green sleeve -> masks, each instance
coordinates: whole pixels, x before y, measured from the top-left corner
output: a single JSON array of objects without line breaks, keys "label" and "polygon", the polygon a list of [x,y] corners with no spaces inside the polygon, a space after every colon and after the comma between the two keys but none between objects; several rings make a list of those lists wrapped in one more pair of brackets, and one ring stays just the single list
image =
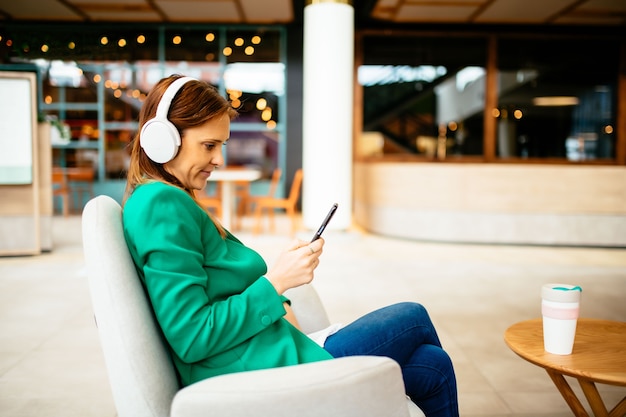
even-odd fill
[{"label": "green sleeve", "polygon": [[219,250],[224,241],[207,215],[186,193],[173,187],[160,187],[158,193],[143,192],[130,198],[124,208],[124,227],[131,252],[144,282],[157,319],[172,349],[181,360],[188,363],[195,362],[229,350],[266,329],[285,314],[283,303],[284,297],[279,296],[269,281],[261,275],[242,292],[217,301],[210,298],[212,281],[221,277],[208,275],[204,265],[206,253]]}]

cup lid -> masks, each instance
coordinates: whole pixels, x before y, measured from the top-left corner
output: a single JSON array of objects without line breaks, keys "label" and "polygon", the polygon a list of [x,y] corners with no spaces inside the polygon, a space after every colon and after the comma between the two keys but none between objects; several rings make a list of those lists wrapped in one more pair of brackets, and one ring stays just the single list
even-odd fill
[{"label": "cup lid", "polygon": [[562,302],[579,302],[582,290],[581,286],[577,286],[568,284],[551,283],[553,284],[545,284],[542,286],[541,295],[544,300]]}]

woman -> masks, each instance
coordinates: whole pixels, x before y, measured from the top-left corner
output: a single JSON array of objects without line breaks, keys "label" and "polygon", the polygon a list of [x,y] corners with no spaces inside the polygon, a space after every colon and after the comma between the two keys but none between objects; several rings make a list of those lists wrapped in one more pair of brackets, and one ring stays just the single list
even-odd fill
[{"label": "woman", "polygon": [[455,376],[450,359],[442,349],[435,330],[424,308],[416,303],[402,303],[373,312],[339,330],[330,329],[315,341],[300,331],[284,291],[311,282],[324,246],[324,238],[312,243],[297,241],[284,251],[269,270],[261,257],[239,241],[197,204],[193,191],[203,189],[212,171],[223,164],[222,147],[227,144],[230,133],[230,122],[237,114],[210,84],[185,77],[171,76],[161,80],[148,95],[140,113],[140,132],[133,142],[123,214],[124,232],[133,259],[148,294],[158,322],[167,341],[183,386],[219,374],[277,367],[324,360],[350,355],[371,355],[390,356],[401,365],[407,393],[428,416],[457,416],[458,412]]}]

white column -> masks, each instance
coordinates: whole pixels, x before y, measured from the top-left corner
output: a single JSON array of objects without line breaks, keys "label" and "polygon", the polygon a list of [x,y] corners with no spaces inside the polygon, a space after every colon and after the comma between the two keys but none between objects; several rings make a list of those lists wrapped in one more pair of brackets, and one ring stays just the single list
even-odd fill
[{"label": "white column", "polygon": [[329,226],[328,230],[341,230],[350,227],[352,211],[352,146],[354,47],[354,10],[349,0],[307,0],[304,12],[303,110],[303,171],[302,210],[304,227],[314,230],[318,227],[333,203],[339,203],[339,208]]}]

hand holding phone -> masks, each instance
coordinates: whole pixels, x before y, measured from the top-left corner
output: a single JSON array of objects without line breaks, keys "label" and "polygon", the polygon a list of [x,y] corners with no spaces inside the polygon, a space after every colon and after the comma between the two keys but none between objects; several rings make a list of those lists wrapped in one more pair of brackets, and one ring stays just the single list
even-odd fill
[{"label": "hand holding phone", "polygon": [[336,211],[338,207],[338,203],[335,203],[331,208],[320,226],[317,231],[314,235],[311,241],[312,242],[313,242],[320,238],[326,227],[332,218]]}]

